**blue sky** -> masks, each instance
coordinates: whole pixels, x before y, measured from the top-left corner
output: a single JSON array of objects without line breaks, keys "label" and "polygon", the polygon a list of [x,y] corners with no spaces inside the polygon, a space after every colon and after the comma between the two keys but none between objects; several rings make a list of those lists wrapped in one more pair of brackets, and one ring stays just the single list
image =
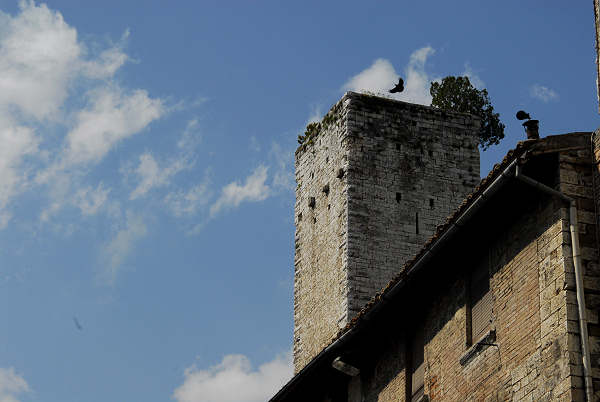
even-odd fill
[{"label": "blue sky", "polygon": [[348,90],[386,91],[402,75],[407,87],[398,99],[429,105],[428,83],[445,76],[468,74],[476,85],[486,88],[506,127],[506,139],[482,154],[482,175],[525,135],[513,113],[523,108],[540,121],[541,135],[592,130],[599,126],[596,97],[593,8],[591,2],[530,1],[524,2],[246,2],[82,1],[21,2],[0,0],[0,318],[0,401],[262,401],[272,395],[291,374],[293,267],[293,151],[306,123],[319,118]]}]

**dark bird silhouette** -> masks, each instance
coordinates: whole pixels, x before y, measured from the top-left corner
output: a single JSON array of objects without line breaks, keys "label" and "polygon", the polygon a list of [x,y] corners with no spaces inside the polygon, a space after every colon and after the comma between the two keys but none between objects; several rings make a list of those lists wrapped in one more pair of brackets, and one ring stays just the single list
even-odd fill
[{"label": "dark bird silhouette", "polygon": [[403,91],[404,89],[404,82],[402,78],[400,76],[398,83],[393,89],[389,90],[390,93],[399,93]]},{"label": "dark bird silhouette", "polygon": [[73,320],[75,325],[77,329],[81,331],[82,329],[83,331],[83,328],[76,317],[73,317]]},{"label": "dark bird silhouette", "polygon": [[524,111],[522,110],[521,110],[516,113],[516,117],[518,120],[531,119],[530,115]]}]

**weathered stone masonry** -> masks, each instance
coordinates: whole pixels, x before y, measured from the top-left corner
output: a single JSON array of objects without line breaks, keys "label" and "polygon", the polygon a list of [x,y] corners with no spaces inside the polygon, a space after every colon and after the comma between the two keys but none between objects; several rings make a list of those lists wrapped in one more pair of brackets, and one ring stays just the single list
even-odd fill
[{"label": "weathered stone masonry", "polygon": [[296,372],[318,354],[377,291],[381,289],[398,271],[407,258],[411,257],[432,234],[436,226],[451,213],[479,181],[478,118],[464,114],[443,112],[434,108],[349,92],[326,115],[319,130],[313,133],[296,152],[296,179],[297,183],[295,212],[296,232],[294,316],[294,359]]}]

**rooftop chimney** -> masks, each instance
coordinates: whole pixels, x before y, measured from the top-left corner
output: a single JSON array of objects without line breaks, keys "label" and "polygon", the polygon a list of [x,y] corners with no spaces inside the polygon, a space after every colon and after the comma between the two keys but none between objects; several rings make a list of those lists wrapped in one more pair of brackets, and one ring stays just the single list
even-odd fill
[{"label": "rooftop chimney", "polygon": [[525,128],[526,136],[527,134],[527,139],[539,139],[539,120],[528,120],[522,124]]}]

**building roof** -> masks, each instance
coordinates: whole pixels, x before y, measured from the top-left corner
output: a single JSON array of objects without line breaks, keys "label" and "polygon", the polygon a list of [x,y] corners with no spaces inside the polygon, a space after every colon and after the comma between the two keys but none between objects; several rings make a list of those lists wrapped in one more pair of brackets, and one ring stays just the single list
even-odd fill
[{"label": "building roof", "polygon": [[445,221],[437,227],[434,233],[418,252],[401,267],[397,275],[363,307],[359,313],[344,327],[328,345],[293,377],[270,401],[276,401],[281,400],[298,385],[317,365],[327,362],[330,354],[339,353],[343,345],[335,346],[347,337],[360,332],[362,325],[372,321],[372,317],[385,303],[393,298],[396,293],[411,275],[413,270],[452,228],[459,230],[455,225],[477,201],[485,197],[486,192],[497,180],[501,179],[505,171],[522,158],[526,158],[530,154],[540,154],[555,153],[562,150],[576,148],[581,141],[581,136],[590,136],[592,132],[575,132],[566,134],[549,136],[542,139],[520,141],[516,147],[508,152],[500,163],[495,164],[489,173],[464,200],[461,204]]}]

